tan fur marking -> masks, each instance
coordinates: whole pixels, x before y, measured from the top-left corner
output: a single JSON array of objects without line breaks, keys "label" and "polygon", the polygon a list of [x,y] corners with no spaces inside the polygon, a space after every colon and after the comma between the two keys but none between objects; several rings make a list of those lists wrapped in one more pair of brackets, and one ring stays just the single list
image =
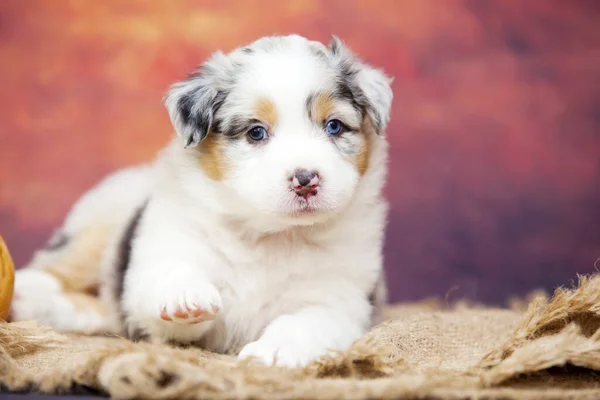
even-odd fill
[{"label": "tan fur marking", "polygon": [[65,293],[64,295],[73,305],[76,311],[80,313],[94,313],[100,316],[104,316],[108,315],[109,310],[108,305],[103,302],[97,297],[92,296],[82,293],[74,292],[69,293]]},{"label": "tan fur marking", "polygon": [[322,123],[330,117],[334,110],[334,98],[332,94],[327,92],[319,94],[313,101],[311,109],[311,116],[314,121],[318,123]]},{"label": "tan fur marking", "polygon": [[255,106],[255,114],[257,118],[265,123],[270,127],[274,127],[277,122],[278,116],[277,110],[275,105],[272,101],[265,97],[261,97],[257,99]]},{"label": "tan fur marking", "polygon": [[360,175],[364,175],[368,169],[371,151],[370,146],[371,141],[376,134],[375,126],[369,117],[365,116],[361,125],[360,135],[361,133],[363,140],[361,146],[354,159],[354,162],[360,174]]},{"label": "tan fur marking", "polygon": [[64,251],[64,255],[41,269],[50,274],[60,281],[64,290],[69,291],[95,291],[100,283],[100,266],[103,253],[107,246],[108,241],[114,232],[114,228],[110,226],[94,226],[94,227],[78,233],[67,246]]},{"label": "tan fur marking", "polygon": [[216,138],[212,132],[209,133],[200,146],[200,153],[199,157],[200,165],[210,178],[217,181],[222,179],[227,169],[227,163],[224,156],[223,148],[224,144],[222,140]]}]

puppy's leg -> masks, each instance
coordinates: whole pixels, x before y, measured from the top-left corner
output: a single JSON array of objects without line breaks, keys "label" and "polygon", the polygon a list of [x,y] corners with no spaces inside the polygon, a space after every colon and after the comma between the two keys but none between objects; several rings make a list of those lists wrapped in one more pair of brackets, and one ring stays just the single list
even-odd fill
[{"label": "puppy's leg", "polygon": [[202,234],[190,228],[188,224],[189,216],[176,215],[176,208],[164,203],[161,199],[153,198],[149,203],[140,221],[137,235],[133,241],[130,264],[125,275],[121,302],[129,329],[141,330],[156,339],[189,342],[198,340],[212,327],[212,321],[222,307],[221,295],[211,281],[211,267],[218,262],[208,247],[204,245]]},{"label": "puppy's leg", "polygon": [[106,308],[93,294],[97,289],[100,282],[99,266],[102,253],[105,249],[108,237],[113,233],[108,227],[99,227],[82,231],[66,241],[62,248],[49,248],[40,250],[32,266],[16,271],[14,297],[11,306],[11,321],[35,320],[59,330],[93,332],[105,329]]},{"label": "puppy's leg", "polygon": [[15,282],[15,292],[11,308],[11,321],[18,321],[34,320],[64,332],[102,333],[114,330],[108,317],[109,311],[105,303],[101,302],[97,297],[83,292],[67,292],[56,277],[43,270],[33,269],[24,269],[17,272]]},{"label": "puppy's leg", "polygon": [[16,272],[14,297],[11,307],[11,321],[36,320],[60,330],[77,331],[97,331],[112,330],[115,324],[108,324],[106,317],[107,307],[94,296],[103,286],[100,267],[109,245],[118,231],[117,227],[123,224],[134,210],[147,195],[151,179],[150,169],[144,165],[118,171],[108,176],[88,191],[74,204],[62,225],[44,247],[35,253],[30,263],[24,268]]},{"label": "puppy's leg", "polygon": [[[246,359],[253,358],[266,364],[292,367],[303,366],[309,362],[325,355],[330,351],[339,351],[348,348],[352,343],[363,335],[369,323],[369,316],[371,309],[366,296],[358,294],[354,296],[346,296],[357,291],[352,291],[346,294],[329,293],[325,302],[320,305],[308,306],[295,313],[280,316],[268,325],[263,334],[257,341],[247,344],[239,354],[239,359]],[[314,300],[323,296],[324,291],[314,293]]]}]

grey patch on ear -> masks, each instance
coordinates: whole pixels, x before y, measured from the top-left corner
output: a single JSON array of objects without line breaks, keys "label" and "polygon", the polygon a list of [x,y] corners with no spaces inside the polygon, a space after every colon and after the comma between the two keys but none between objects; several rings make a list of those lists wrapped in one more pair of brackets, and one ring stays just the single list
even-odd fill
[{"label": "grey patch on ear", "polygon": [[393,96],[391,85],[393,79],[388,77],[381,71],[363,64],[360,69],[356,77],[359,86],[368,100],[368,104],[367,109],[376,126],[379,133],[384,133],[390,119],[391,107]]},{"label": "grey patch on ear", "polygon": [[165,101],[173,125],[177,133],[184,141],[186,147],[200,143],[207,135],[212,125],[214,114],[214,106],[218,97],[223,97],[212,85],[209,79],[202,75],[198,75],[191,77],[186,81],[174,85],[169,92]]},{"label": "grey patch on ear", "polygon": [[356,105],[365,112],[366,112],[373,122],[379,134],[383,134],[389,121],[393,93],[391,89],[392,78],[387,77],[383,72],[368,65],[359,60],[343,43],[338,37],[334,36],[328,48],[335,67],[339,70],[338,85],[338,90],[347,98],[349,93]]},{"label": "grey patch on ear", "polygon": [[339,37],[335,35],[332,35],[331,41],[329,45],[329,49],[333,56],[339,56],[342,51],[344,47],[343,43]]},{"label": "grey patch on ear", "polygon": [[183,140],[186,147],[198,145],[206,137],[213,126],[216,113],[224,102],[229,91],[228,86],[233,84],[234,69],[233,65],[226,55],[219,52],[214,54],[212,58],[190,75],[188,79],[172,85],[164,101],[172,123],[177,133]]}]

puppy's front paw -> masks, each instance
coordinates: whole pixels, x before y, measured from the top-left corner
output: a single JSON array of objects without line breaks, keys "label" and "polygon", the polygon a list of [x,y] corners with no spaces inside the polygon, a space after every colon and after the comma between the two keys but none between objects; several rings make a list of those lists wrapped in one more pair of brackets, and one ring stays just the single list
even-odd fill
[{"label": "puppy's front paw", "polygon": [[20,321],[36,320],[40,323],[50,326],[59,331],[92,333],[101,331],[106,328],[106,320],[102,313],[94,308],[88,308],[85,303],[77,305],[69,295],[62,290],[60,282],[51,275],[42,270],[27,268],[17,271],[15,278],[15,288],[13,300],[11,307],[11,321]]},{"label": "puppy's front paw", "polygon": [[216,315],[222,307],[222,300],[216,288],[210,284],[196,284],[189,282],[186,287],[173,287],[167,290],[169,293],[165,295],[159,306],[160,314],[160,319],[181,324],[196,324],[208,320],[214,319]]},{"label": "puppy's front paw", "polygon": [[265,340],[258,340],[247,344],[240,352],[238,358],[240,360],[246,360],[257,361],[269,366],[276,364],[277,354],[279,350],[279,346],[274,346]]},{"label": "puppy's front paw", "polygon": [[313,359],[312,355],[301,348],[290,343],[281,343],[262,338],[254,342],[249,343],[243,348],[239,354],[238,359],[243,360],[257,361],[269,366],[300,367],[305,365]]}]

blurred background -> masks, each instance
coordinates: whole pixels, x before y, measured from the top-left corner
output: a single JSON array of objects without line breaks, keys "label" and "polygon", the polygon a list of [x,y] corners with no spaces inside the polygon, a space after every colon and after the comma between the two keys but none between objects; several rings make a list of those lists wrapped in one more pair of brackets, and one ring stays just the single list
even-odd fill
[{"label": "blurred background", "polygon": [[150,160],[172,133],[161,98],[169,84],[181,78],[216,49],[229,50],[269,34],[295,33],[326,42],[335,33],[365,59],[394,77],[395,100],[388,135],[392,144],[390,172],[386,195],[392,204],[385,253],[391,298],[395,301],[435,296],[501,303],[511,295],[523,295],[534,289],[569,285],[578,273],[597,272],[596,260],[600,257],[600,2],[593,0],[470,1],[432,0],[167,1],[3,0],[0,4],[0,230],[20,267],[64,218],[74,200],[105,174],[123,166]]}]

